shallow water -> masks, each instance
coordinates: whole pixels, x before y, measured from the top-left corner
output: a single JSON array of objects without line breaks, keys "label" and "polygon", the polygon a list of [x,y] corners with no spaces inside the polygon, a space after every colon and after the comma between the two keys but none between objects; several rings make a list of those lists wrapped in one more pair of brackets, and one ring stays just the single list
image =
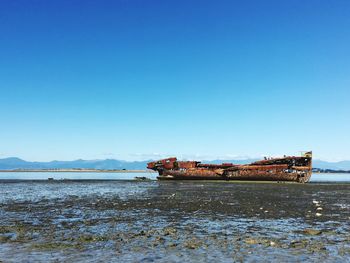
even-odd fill
[{"label": "shallow water", "polygon": [[[150,179],[155,180],[158,174],[153,172],[139,173],[121,173],[85,172],[39,172],[0,172],[0,180],[10,179],[23,180],[45,180],[49,178],[52,178],[56,180],[62,180],[66,179],[75,180],[88,180],[92,179],[97,180],[131,180],[137,177],[146,177]],[[311,178],[310,182],[350,182],[350,173],[314,173]]]},{"label": "shallow water", "polygon": [[350,184],[338,183],[287,184],[265,183],[188,182],[87,181],[36,181],[0,182],[0,261],[9,262],[94,262],[98,261],[119,262],[210,262],[214,260],[222,262],[242,261],[291,262],[301,261],[348,262],[350,257],[350,206]]},{"label": "shallow water", "polygon": [[52,178],[56,180],[66,180],[64,179],[76,180],[131,180],[137,177],[146,177],[152,179],[156,179],[157,173],[150,172],[142,173],[118,173],[110,172],[112,173],[100,172],[0,172],[0,180],[14,179],[17,180],[47,180],[48,178]]},{"label": "shallow water", "polygon": [[104,181],[91,181],[84,182],[74,181],[70,182],[62,181],[51,182],[45,181],[22,181],[14,183],[5,183],[0,181],[1,188],[0,189],[0,203],[15,202],[26,202],[24,201],[37,202],[43,200],[64,200],[68,198],[82,198],[91,196],[109,198],[117,197],[121,199],[126,199],[131,196],[140,195],[145,195],[146,193],[155,183],[143,184],[136,184],[132,181],[119,182],[111,181],[112,182]]}]

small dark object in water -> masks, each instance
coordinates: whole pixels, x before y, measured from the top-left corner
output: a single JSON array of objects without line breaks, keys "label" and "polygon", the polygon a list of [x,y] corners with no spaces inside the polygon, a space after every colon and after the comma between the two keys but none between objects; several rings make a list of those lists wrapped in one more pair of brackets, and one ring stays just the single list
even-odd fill
[{"label": "small dark object in water", "polygon": [[136,180],[145,181],[152,180],[146,177],[136,177],[134,179]]},{"label": "small dark object in water", "polygon": [[53,181],[55,179],[51,177],[50,178],[49,176],[48,181]]}]

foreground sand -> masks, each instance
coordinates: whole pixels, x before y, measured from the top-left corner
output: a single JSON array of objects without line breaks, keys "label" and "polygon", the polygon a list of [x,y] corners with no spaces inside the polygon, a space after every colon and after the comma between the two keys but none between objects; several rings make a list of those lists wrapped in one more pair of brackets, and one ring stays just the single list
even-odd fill
[{"label": "foreground sand", "polygon": [[350,184],[302,184],[199,182],[143,182],[127,181],[75,182],[32,182],[2,183],[1,186],[0,259],[5,262],[52,262],[56,261],[85,262],[107,261],[114,262],[213,262],[252,261],[281,262],[310,261],[347,262],[350,256]]}]

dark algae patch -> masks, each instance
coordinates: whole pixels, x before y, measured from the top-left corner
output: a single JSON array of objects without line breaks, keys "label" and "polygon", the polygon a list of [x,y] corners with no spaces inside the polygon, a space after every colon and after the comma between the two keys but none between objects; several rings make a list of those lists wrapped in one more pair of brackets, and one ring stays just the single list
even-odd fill
[{"label": "dark algae patch", "polygon": [[5,262],[177,262],[253,262],[257,261],[272,262],[297,262],[301,261],[316,262],[349,262],[350,254],[350,184],[287,184],[265,183],[188,182],[121,181],[85,182],[36,182],[0,183],[0,261]]}]

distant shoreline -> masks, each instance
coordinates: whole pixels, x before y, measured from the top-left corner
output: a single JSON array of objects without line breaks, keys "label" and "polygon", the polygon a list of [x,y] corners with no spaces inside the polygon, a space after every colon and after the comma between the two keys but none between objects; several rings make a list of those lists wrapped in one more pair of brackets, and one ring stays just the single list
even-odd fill
[{"label": "distant shoreline", "polygon": [[63,172],[84,173],[155,173],[154,171],[150,170],[115,170],[95,169],[16,169],[14,170],[0,170],[0,172],[6,172],[10,173],[17,172],[51,172],[49,173],[56,172],[58,173]]},{"label": "distant shoreline", "polygon": [[[46,173],[44,172],[51,173],[65,173],[69,172],[74,173],[156,173],[155,171],[151,170],[133,170],[105,169],[14,169],[10,170],[0,169],[0,173],[10,173],[21,172],[19,173],[31,172]],[[350,173],[350,171],[324,170],[326,171],[315,170],[317,171],[313,171],[313,174],[317,174],[322,173],[329,174]]]}]

